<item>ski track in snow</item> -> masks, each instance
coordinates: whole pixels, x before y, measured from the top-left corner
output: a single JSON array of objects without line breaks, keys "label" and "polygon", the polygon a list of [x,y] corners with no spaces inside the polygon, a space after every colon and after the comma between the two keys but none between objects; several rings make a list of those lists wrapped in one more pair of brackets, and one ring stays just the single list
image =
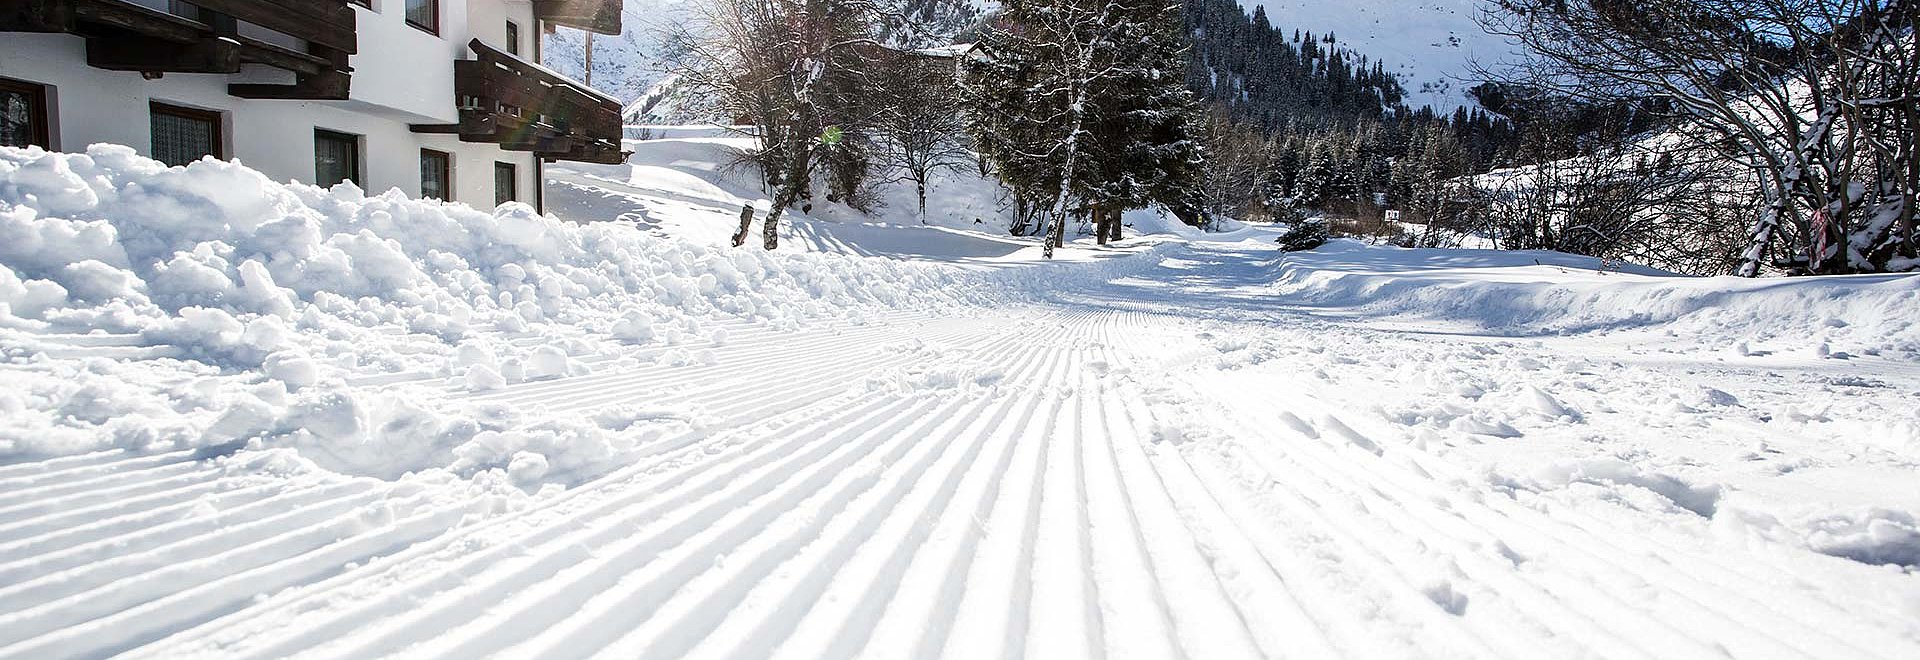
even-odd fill
[{"label": "ski track in snow", "polygon": [[[1192,341],[1233,328],[1284,338],[1316,337],[1356,352],[1400,352],[1412,345],[1301,315],[1252,320],[1221,298],[1136,295],[1139,280],[1048,303],[952,316],[903,312],[862,325],[792,332],[743,325],[702,364],[641,366],[444,396],[585,415],[614,404],[685,406],[703,411],[704,426],[639,447],[630,466],[520,508],[487,510],[456,485],[235,468],[249,457],[101,452],[0,468],[0,657],[367,657],[872,658],[1647,657],[1920,657],[1920,628],[1889,593],[1864,602],[1809,571],[1818,557],[1709,545],[1699,537],[1648,529],[1546,493],[1500,490],[1406,427],[1341,400],[1307,373],[1257,395],[1211,396],[1192,367],[1222,354]],[[966,363],[996,377],[913,389],[886,385],[911,369]],[[73,345],[139,349],[108,338],[71,338]],[[1219,248],[1215,266],[1247,258]]]}]

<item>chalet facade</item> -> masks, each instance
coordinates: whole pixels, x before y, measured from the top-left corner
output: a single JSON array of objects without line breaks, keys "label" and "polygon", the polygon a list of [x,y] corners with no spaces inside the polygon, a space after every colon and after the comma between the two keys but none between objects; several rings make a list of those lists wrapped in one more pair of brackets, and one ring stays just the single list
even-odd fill
[{"label": "chalet facade", "polygon": [[618,35],[621,27],[619,0],[0,0],[0,145],[79,151],[100,141],[125,145],[175,166],[207,156],[238,160],[276,179],[328,185],[350,179],[373,193],[396,187],[411,196],[458,201],[485,208],[510,199],[540,206],[541,166],[549,160],[619,163],[621,123],[619,102],[538,66],[539,34],[553,24]]}]

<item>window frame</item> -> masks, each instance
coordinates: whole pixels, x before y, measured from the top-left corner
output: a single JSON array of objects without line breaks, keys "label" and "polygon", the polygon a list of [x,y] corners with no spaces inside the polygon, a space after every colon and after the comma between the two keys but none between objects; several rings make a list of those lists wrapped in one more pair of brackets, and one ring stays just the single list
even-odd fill
[{"label": "window frame", "polygon": [[440,0],[418,0],[426,3],[430,9],[431,25],[423,25],[414,21],[412,17],[411,4],[416,0],[403,0],[401,10],[403,22],[409,26],[439,37],[442,20],[441,4]]},{"label": "window frame", "polygon": [[[365,189],[365,157],[362,146],[362,136],[323,128],[314,127],[314,161],[315,171],[314,184],[318,186],[330,187],[344,181],[350,181],[361,188]],[[329,183],[321,183],[319,146],[322,139],[340,140],[351,143],[352,164],[351,175],[346,179]]]},{"label": "window frame", "polygon": [[507,52],[511,55],[520,56],[521,50],[520,42],[521,38],[521,32],[520,25],[515,21],[509,19],[505,21],[506,23],[506,30]]},{"label": "window frame", "polygon": [[[421,182],[420,199],[437,199],[444,202],[454,202],[453,153],[423,147],[420,151],[421,165]],[[438,168],[443,188],[439,197],[429,197],[426,190],[427,161],[431,157],[436,157],[441,161]]]},{"label": "window frame", "polygon": [[[150,133],[149,140],[149,153],[155,160],[159,160],[159,151],[156,144],[152,143],[151,122],[154,116],[163,115],[184,119],[208,122],[211,126],[210,136],[213,152],[202,156],[211,156],[218,160],[231,160],[226,141],[226,118],[223,112],[173,104],[157,100],[149,100]],[[182,163],[178,166],[183,166],[189,163]]]},{"label": "window frame", "polygon": [[52,150],[48,86],[21,80],[0,77],[0,91],[8,91],[26,95],[30,103],[29,121],[32,122],[28,145],[41,147],[48,150]]},{"label": "window frame", "polygon": [[[518,168],[517,164],[501,161],[494,161],[494,181],[496,206],[509,202],[520,202],[518,192]],[[504,199],[501,188],[501,175],[504,171],[508,176]]]}]

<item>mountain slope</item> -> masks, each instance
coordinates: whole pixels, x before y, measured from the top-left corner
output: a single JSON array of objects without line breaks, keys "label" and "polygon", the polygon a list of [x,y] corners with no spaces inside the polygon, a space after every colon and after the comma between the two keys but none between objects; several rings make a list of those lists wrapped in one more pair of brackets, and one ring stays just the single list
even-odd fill
[{"label": "mountain slope", "polygon": [[[617,36],[594,35],[592,86],[626,102],[635,99],[667,75],[668,63],[674,55],[669,30],[687,19],[692,6],[682,0],[625,0],[624,32]],[[560,27],[554,33],[543,35],[543,64],[577,80],[586,80],[586,32]]]},{"label": "mountain slope", "polygon": [[1466,76],[1471,61],[1495,62],[1516,51],[1503,40],[1484,33],[1475,22],[1481,4],[1480,0],[1415,0],[1409,3],[1395,0],[1256,0],[1247,6],[1262,5],[1276,28],[1309,30],[1317,34],[1333,33],[1344,46],[1384,64],[1399,77],[1408,91],[1408,106],[1432,105],[1436,110],[1445,111],[1473,103],[1457,77]]}]

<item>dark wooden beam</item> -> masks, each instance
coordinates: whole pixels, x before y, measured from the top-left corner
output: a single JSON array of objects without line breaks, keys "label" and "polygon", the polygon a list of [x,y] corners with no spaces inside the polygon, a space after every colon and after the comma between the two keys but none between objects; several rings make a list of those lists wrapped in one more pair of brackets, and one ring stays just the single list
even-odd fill
[{"label": "dark wooden beam", "polygon": [[76,0],[74,32],[87,36],[113,36],[119,31],[182,43],[196,42],[212,35],[210,26],[190,19],[117,0]]},{"label": "dark wooden beam", "polygon": [[353,53],[357,52],[356,15],[345,0],[191,0],[200,7],[322,46]]},{"label": "dark wooden beam", "polygon": [[572,149],[565,152],[551,152],[537,153],[542,159],[550,161],[563,160],[601,164],[616,165],[624,163],[631,152],[621,151],[617,146],[597,145],[577,145]]},{"label": "dark wooden beam", "polygon": [[575,141],[567,135],[547,133],[549,134],[536,134],[500,141],[501,148],[516,151],[526,151],[564,153],[572,151],[575,147]]},{"label": "dark wooden beam", "polygon": [[328,59],[306,53],[290,50],[280,46],[245,37],[233,38],[242,46],[241,57],[244,62],[263,64],[305,75],[339,72]]},{"label": "dark wooden beam", "polygon": [[460,130],[460,124],[414,124],[410,126],[411,132],[425,134],[457,134]]},{"label": "dark wooden beam", "polygon": [[313,74],[298,75],[297,83],[290,85],[252,84],[230,84],[227,93],[237,97],[254,99],[307,100],[348,100],[350,91],[350,75],[341,72],[328,70]]},{"label": "dark wooden beam", "polygon": [[107,70],[176,73],[237,73],[240,69],[240,45],[224,39],[210,38],[184,43],[149,37],[123,36],[119,37],[91,37],[86,40],[87,59],[90,66]]}]

